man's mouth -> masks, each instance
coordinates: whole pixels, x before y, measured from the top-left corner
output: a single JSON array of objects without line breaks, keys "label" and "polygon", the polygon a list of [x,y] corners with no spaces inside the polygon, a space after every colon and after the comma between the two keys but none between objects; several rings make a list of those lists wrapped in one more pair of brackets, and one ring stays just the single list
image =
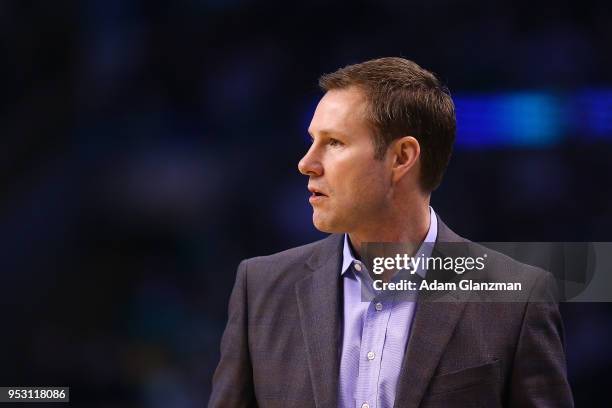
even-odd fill
[{"label": "man's mouth", "polygon": [[308,189],[311,193],[311,196],[316,197],[326,197],[328,196],[316,188],[312,187],[309,186]]},{"label": "man's mouth", "polygon": [[328,197],[328,196],[319,190],[313,187],[310,187],[309,185],[308,189],[311,193],[311,195],[309,201],[313,202],[314,200],[315,202]]}]

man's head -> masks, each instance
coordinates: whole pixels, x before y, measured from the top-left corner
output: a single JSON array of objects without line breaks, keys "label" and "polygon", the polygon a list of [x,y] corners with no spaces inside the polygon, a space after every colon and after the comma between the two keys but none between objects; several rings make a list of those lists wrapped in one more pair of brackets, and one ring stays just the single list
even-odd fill
[{"label": "man's head", "polygon": [[317,193],[310,198],[314,209],[313,220],[318,229],[329,232],[350,232],[362,223],[389,221],[392,200],[408,190],[427,196],[439,185],[451,155],[455,134],[454,106],[447,89],[443,87],[434,75],[410,61],[399,58],[383,58],[348,66],[320,77],[319,86],[326,92],[316,109],[309,129],[314,143],[297,167],[304,174],[310,176],[309,187]]}]

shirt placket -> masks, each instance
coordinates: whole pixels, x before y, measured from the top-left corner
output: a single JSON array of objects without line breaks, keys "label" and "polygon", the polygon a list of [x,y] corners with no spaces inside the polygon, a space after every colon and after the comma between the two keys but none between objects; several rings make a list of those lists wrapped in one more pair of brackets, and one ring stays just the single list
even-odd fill
[{"label": "shirt placket", "polygon": [[381,371],[381,363],[383,355],[383,350],[388,321],[390,316],[390,304],[375,297],[367,309],[364,321],[360,351],[359,362],[359,375],[355,395],[355,408],[378,408],[378,388]]}]

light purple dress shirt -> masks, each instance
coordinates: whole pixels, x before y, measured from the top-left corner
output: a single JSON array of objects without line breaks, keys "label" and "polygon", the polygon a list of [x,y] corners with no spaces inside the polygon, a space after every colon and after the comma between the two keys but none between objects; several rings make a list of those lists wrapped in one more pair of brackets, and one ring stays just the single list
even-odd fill
[{"label": "light purple dress shirt", "polygon": [[[415,302],[375,296],[372,301],[362,301],[362,281],[366,279],[366,284],[371,286],[372,281],[364,264],[354,258],[346,233],[345,234],[341,275],[343,279],[344,303],[343,340],[341,354],[339,386],[339,406],[343,408],[391,408],[394,404],[397,384],[411,327],[415,309]],[[424,242],[435,243],[437,236],[437,219],[434,211],[430,206],[430,226]],[[421,245],[416,254],[430,257],[433,244]],[[415,272],[424,279],[426,271],[421,268]]]}]

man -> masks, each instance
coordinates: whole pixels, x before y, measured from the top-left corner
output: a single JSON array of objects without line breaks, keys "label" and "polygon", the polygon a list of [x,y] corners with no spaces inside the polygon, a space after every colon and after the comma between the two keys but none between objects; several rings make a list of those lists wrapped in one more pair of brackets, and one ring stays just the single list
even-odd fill
[{"label": "man", "polygon": [[[454,106],[448,93],[433,74],[402,58],[383,58],[345,67],[320,79],[320,86],[326,92],[317,106],[309,128],[313,143],[298,165],[300,172],[307,176],[315,228],[333,234],[321,241],[268,256],[245,260],[240,264],[230,302],[228,323],[222,339],[220,362],[214,376],[210,407],[359,407],[364,408],[409,407],[537,407],[565,407],[573,404],[567,379],[562,339],[562,324],[557,307],[550,296],[548,273],[516,262],[502,255],[491,253],[485,270],[465,273],[464,277],[479,275],[494,280],[512,279],[521,283],[528,299],[511,302],[475,302],[469,290],[458,297],[443,294],[444,301],[419,302],[361,298],[360,288],[372,280],[363,254],[364,242],[435,243],[433,250],[437,254],[445,243],[470,243],[450,230],[429,206],[431,192],[439,185],[450,157],[455,136]],[[430,256],[432,250],[423,244],[420,248]],[[418,275],[434,273],[420,268]]]}]

